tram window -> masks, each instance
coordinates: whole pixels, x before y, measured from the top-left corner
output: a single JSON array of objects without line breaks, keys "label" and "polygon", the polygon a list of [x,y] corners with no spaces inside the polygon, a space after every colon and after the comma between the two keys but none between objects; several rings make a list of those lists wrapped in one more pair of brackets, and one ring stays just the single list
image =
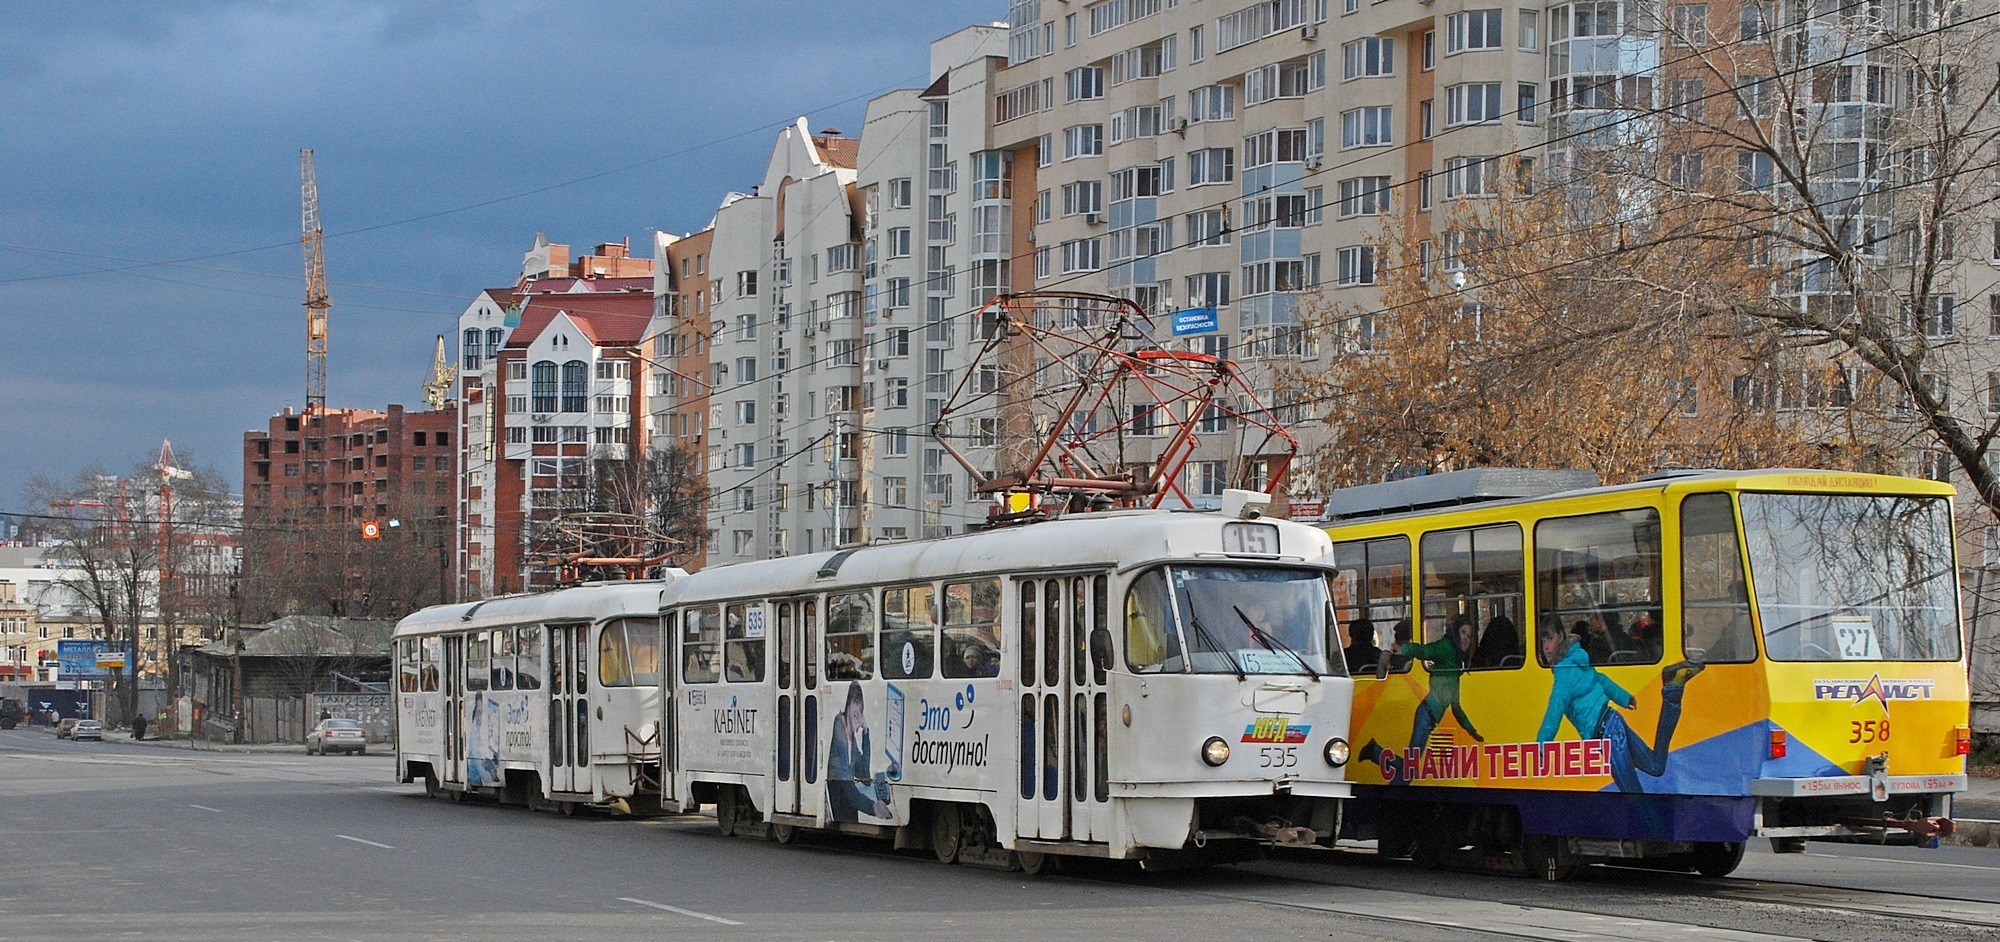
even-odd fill
[{"label": "tram window", "polygon": [[948,678],[980,678],[997,676],[1000,669],[999,644],[997,622],[1000,592],[998,579],[986,579],[973,582],[948,583],[944,586],[945,612],[942,642],[941,674]]},{"label": "tram window", "polygon": [[[1034,686],[1038,675],[1039,651],[1039,622],[1038,583],[1031,580],[1024,580],[1017,583],[1019,602],[1019,619],[1021,638],[1020,682],[1025,686]],[[1031,787],[1024,797],[1033,797]]]},{"label": "tram window", "polygon": [[1072,682],[1080,686],[1085,683],[1088,664],[1087,647],[1087,637],[1090,620],[1088,609],[1089,589],[1087,577],[1079,576],[1073,579],[1071,585],[1072,606],[1069,629]]},{"label": "tram window", "polygon": [[542,639],[542,629],[540,625],[529,625],[518,629],[515,682],[517,689],[538,689],[542,684],[544,651]]},{"label": "tram window", "polygon": [[1450,658],[1467,670],[1516,668],[1524,664],[1524,646],[1520,631],[1525,578],[1521,528],[1514,523],[1495,526],[1427,533],[1420,539],[1420,563],[1424,587],[1423,618],[1425,637],[1399,646],[1398,654],[1413,653],[1437,668]]},{"label": "tram window", "polygon": [[514,634],[511,628],[494,629],[490,634],[490,657],[489,666],[490,690],[511,690],[514,686]]},{"label": "tram window", "polygon": [[765,670],[765,634],[764,611],[761,603],[735,603],[724,607],[724,627],[725,679],[731,682],[754,682],[763,680]]},{"label": "tram window", "polygon": [[1712,663],[1749,662],[1756,657],[1755,635],[1742,563],[1741,547],[1732,503],[1726,494],[1698,494],[1685,499],[1681,507],[1681,577],[1683,653],[1686,657]]},{"label": "tram window", "polygon": [[1048,579],[1042,583],[1042,651],[1043,683],[1052,688],[1061,682],[1060,660],[1061,654],[1062,628],[1061,579]]},{"label": "tram window", "polygon": [[1660,625],[1660,597],[1661,533],[1658,512],[1652,508],[1634,509],[1540,521],[1535,528],[1537,626],[1542,664],[1552,666],[1572,643],[1583,650],[1592,665],[1657,664],[1663,656],[1663,636]]},{"label": "tram window", "polygon": [[439,690],[439,665],[442,660],[442,639],[435,637],[420,639],[420,657],[423,664],[421,672],[421,686],[423,691],[434,692]]},{"label": "tram window", "polygon": [[1173,626],[1171,600],[1163,570],[1155,569],[1144,573],[1135,580],[1127,592],[1125,606],[1125,650],[1127,666],[1137,673],[1168,672],[1176,673],[1185,671],[1182,642]]},{"label": "tram window", "polygon": [[398,646],[399,688],[400,692],[409,693],[417,692],[420,687],[420,665],[418,661],[417,643],[415,639],[405,639]]},{"label": "tram window", "polygon": [[883,594],[881,636],[881,646],[884,656],[882,676],[889,679],[918,679],[932,677],[937,639],[937,620],[935,589],[931,584],[886,589]]},{"label": "tram window", "polygon": [[[817,648],[813,641],[816,622],[817,602],[809,600],[802,603],[800,609],[800,617],[807,642],[802,645],[805,674],[804,682],[806,689],[816,688],[818,667]],[[810,770],[808,780],[812,782]]]},{"label": "tram window", "polygon": [[681,650],[683,655],[683,681],[687,683],[714,683],[719,677],[719,649],[722,632],[720,610],[716,605],[682,610]]},{"label": "tram window", "polygon": [[[1092,603],[1093,619],[1091,623],[1091,634],[1101,630],[1108,632],[1109,580],[1107,576],[1099,575],[1092,578]],[[1107,666],[1092,659],[1093,683],[1102,684],[1107,682]]]},{"label": "tram window", "polygon": [[615,619],[604,624],[598,636],[598,672],[600,685],[606,687],[626,687],[638,685],[657,685],[659,680],[658,625],[656,619]]},{"label": "tram window", "polygon": [[1334,545],[1336,573],[1333,582],[1337,622],[1342,633],[1343,654],[1350,674],[1356,678],[1376,676],[1385,650],[1388,654],[1387,667],[1390,672],[1407,672],[1411,659],[1397,650],[1400,644],[1411,640],[1409,571],[1411,543],[1407,537],[1397,536]]},{"label": "tram window", "polygon": [[825,674],[828,680],[869,679],[874,672],[875,609],[871,595],[865,592],[830,595],[827,602],[826,653]]},{"label": "tram window", "polygon": [[1952,521],[1944,498],[1923,496],[1745,493],[1739,497],[1752,587],[1766,655],[1778,661],[1951,661],[1962,656]]},{"label": "tram window", "polygon": [[490,661],[489,654],[489,641],[486,632],[476,632],[468,636],[466,646],[466,688],[470,691],[487,690]]},{"label": "tram window", "polygon": [[790,689],[793,669],[793,638],[795,603],[785,602],[777,605],[776,641],[777,645],[777,685],[781,688]]}]

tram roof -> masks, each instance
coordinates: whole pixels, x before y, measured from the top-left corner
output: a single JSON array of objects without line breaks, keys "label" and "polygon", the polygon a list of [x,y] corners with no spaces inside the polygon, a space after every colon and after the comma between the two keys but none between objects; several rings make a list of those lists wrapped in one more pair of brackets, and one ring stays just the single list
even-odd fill
[{"label": "tram roof", "polygon": [[683,570],[669,569],[663,579],[597,582],[550,591],[494,597],[473,602],[433,606],[408,615],[395,628],[395,637],[449,630],[465,630],[531,621],[592,621],[611,616],[658,610],[662,590],[675,579],[687,577]]},{"label": "tram roof", "polygon": [[[814,591],[825,587],[994,574],[1033,568],[1038,570],[1126,568],[1161,559],[1222,558],[1218,525],[1232,519],[1215,512],[1140,510],[1082,514],[1035,524],[918,541],[874,545],[706,568],[679,581],[665,594],[668,602],[681,600],[685,592],[703,599]],[[1317,526],[1267,518],[1282,529],[1278,557],[1253,557],[1281,562],[1320,561],[1330,552],[1330,541]]]},{"label": "tram roof", "polygon": [[1344,489],[1329,495],[1327,506],[1328,526],[1421,516],[1461,509],[1514,506],[1542,501],[1641,491],[1710,490],[1852,493],[1889,492],[1949,496],[1956,493],[1950,484],[1924,479],[1865,473],[1796,468],[1773,468],[1746,470],[1708,469],[1663,472],[1623,484],[1599,485],[1594,472],[1539,469],[1478,468]]}]

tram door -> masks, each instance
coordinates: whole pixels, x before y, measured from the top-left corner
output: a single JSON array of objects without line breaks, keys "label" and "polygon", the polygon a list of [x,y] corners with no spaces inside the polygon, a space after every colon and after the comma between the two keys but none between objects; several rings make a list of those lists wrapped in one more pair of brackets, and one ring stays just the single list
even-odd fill
[{"label": "tram door", "polygon": [[451,635],[444,638],[442,673],[443,697],[443,760],[442,781],[462,785],[464,781],[463,712],[465,708],[463,675],[463,649],[465,640],[463,635]]},{"label": "tram door", "polygon": [[549,673],[548,736],[550,790],[568,792],[589,791],[589,693],[588,676],[589,625],[561,625],[547,627]]},{"label": "tram door", "polygon": [[1109,832],[1108,783],[1105,768],[1105,677],[1090,667],[1087,632],[1102,620],[1104,576],[1073,576],[1016,580],[1016,605],[1020,623],[1018,835],[1043,840],[1105,841]]},{"label": "tram door", "polygon": [[821,791],[816,788],[820,776],[819,735],[817,605],[813,598],[777,601],[771,607],[775,618],[777,725],[775,766],[777,791],[775,810],[779,813],[818,817],[821,806]]}]

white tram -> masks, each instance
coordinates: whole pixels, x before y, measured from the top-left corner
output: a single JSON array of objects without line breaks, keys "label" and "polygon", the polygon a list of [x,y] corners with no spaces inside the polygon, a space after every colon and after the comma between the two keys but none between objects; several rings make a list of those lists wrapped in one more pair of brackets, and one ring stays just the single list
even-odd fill
[{"label": "white tram", "polygon": [[1313,526],[1211,513],[1132,511],[1080,516],[1013,529],[732,565],[677,578],[665,591],[664,623],[676,671],[667,712],[666,805],[683,811],[714,803],[721,829],[789,840],[807,827],[889,837],[900,847],[929,847],[942,859],[1038,870],[1057,854],[1140,860],[1155,865],[1247,856],[1272,843],[1331,843],[1344,797],[1351,692],[1331,621],[1329,537]]},{"label": "white tram", "polygon": [[519,804],[570,811],[580,806],[624,806],[633,811],[658,811],[662,665],[658,616],[665,580],[589,584],[550,592],[431,607],[402,619],[395,632],[398,781],[423,780],[429,794],[484,795]]}]

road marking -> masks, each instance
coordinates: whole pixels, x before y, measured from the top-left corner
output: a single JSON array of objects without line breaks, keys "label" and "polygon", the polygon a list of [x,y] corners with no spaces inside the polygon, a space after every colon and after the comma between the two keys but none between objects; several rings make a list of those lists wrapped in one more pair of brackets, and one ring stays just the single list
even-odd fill
[{"label": "road marking", "polygon": [[1833,854],[1809,853],[1805,856],[1827,859],[1850,860],[1861,860],[1879,862],[1889,862],[1925,866],[1981,870],[2000,870],[2000,867],[1960,864],[1932,861],[1895,858],[1882,858],[1866,856]]},{"label": "road marking", "polygon": [[669,905],[635,898],[619,897],[620,901],[627,902],[706,920],[725,925],[738,926],[744,923],[728,919]]},{"label": "road marking", "polygon": [[362,844],[384,849],[396,849],[391,845],[384,844],[346,835],[336,835],[336,837]]},{"label": "road marking", "polygon": [[214,813],[226,813],[221,809],[215,808],[199,804],[190,804],[189,807]]}]

